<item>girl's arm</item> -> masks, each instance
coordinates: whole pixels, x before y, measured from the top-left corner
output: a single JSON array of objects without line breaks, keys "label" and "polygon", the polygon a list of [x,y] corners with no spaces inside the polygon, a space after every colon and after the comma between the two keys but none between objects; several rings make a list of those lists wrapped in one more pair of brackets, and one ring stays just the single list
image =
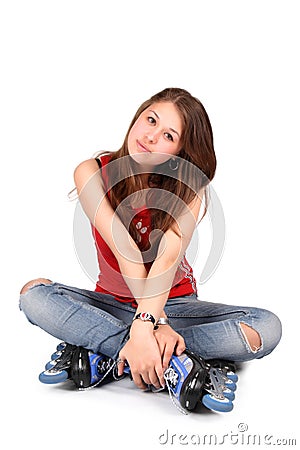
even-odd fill
[{"label": "girl's arm", "polygon": [[134,297],[138,300],[141,296],[144,289],[144,284],[147,273],[140,250],[119,218],[115,213],[107,197],[97,162],[93,159],[82,162],[75,170],[74,175],[75,183],[80,202],[86,215],[110,248],[117,260],[122,274],[126,282]]},{"label": "girl's arm", "polygon": [[[170,228],[164,235],[159,247],[158,256],[153,264],[146,280],[143,294],[138,303],[137,313],[142,312],[150,312],[156,320],[163,315],[163,310],[169,294],[178,266],[182,259],[194,231],[201,205],[202,196],[198,196],[180,217],[175,230]],[[156,387],[164,386],[164,379],[163,374],[176,346],[178,355],[184,350],[184,340],[167,325],[163,325],[163,331],[158,330],[154,332],[152,323],[135,320],[132,324],[130,332],[130,338],[119,354],[121,361],[127,361],[130,367],[134,382],[140,388],[145,388],[145,384],[152,384]],[[119,364],[119,375],[123,373],[124,363]]]},{"label": "girl's arm", "polygon": [[168,297],[178,267],[184,256],[191,239],[196,226],[201,206],[202,196],[202,191],[185,210],[177,220],[172,228],[168,229],[165,233],[160,243],[156,259],[153,263],[145,282],[143,293],[138,305],[137,312],[149,311],[156,319],[162,316],[164,307]]}]

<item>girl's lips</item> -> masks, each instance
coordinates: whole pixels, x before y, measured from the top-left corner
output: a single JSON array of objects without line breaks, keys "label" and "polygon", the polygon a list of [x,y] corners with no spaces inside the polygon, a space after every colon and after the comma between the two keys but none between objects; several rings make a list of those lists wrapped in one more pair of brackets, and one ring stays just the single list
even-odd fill
[{"label": "girl's lips", "polygon": [[137,145],[138,147],[141,151],[150,153],[150,150],[142,144],[141,144],[139,140],[137,140]]}]

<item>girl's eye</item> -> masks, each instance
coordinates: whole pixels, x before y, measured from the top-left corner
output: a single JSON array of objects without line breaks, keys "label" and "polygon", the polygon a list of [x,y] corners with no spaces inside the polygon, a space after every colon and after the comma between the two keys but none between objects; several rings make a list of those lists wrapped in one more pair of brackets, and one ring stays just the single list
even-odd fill
[{"label": "girl's eye", "polygon": [[173,136],[169,133],[165,133],[166,138],[171,141],[173,141]]},{"label": "girl's eye", "polygon": [[155,118],[151,117],[153,116],[148,116],[150,117],[147,117],[148,122],[152,124],[155,124],[156,122]]}]

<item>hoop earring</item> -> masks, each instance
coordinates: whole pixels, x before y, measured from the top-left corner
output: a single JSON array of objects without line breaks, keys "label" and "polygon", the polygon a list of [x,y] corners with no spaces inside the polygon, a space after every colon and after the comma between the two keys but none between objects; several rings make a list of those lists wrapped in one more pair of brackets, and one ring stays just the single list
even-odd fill
[{"label": "hoop earring", "polygon": [[174,159],[176,158],[171,158],[169,161],[169,167],[172,171],[176,171],[178,169],[179,165],[178,160]]}]

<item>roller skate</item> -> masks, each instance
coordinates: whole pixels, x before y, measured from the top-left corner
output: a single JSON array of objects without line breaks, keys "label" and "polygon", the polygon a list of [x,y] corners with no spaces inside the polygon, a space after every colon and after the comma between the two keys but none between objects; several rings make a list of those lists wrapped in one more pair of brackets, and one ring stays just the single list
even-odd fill
[{"label": "roller skate", "polygon": [[60,343],[57,347],[56,352],[52,354],[51,359],[46,365],[44,371],[39,375],[39,379],[42,383],[49,384],[55,384],[64,382],[71,379],[77,388],[81,390],[88,389],[97,385],[104,380],[110,372],[112,372],[116,362],[113,359],[100,354],[96,354],[82,347],[80,347],[66,343]]},{"label": "roller skate", "polygon": [[176,399],[183,411],[182,412],[194,410],[200,401],[208,409],[219,412],[230,412],[233,408],[233,401],[235,397],[236,383],[238,379],[234,371],[234,366],[229,364],[224,361],[214,360],[209,362],[197,355],[187,350],[182,355],[178,356],[173,355],[168,368],[165,372],[164,376],[169,393],[172,400]]}]

